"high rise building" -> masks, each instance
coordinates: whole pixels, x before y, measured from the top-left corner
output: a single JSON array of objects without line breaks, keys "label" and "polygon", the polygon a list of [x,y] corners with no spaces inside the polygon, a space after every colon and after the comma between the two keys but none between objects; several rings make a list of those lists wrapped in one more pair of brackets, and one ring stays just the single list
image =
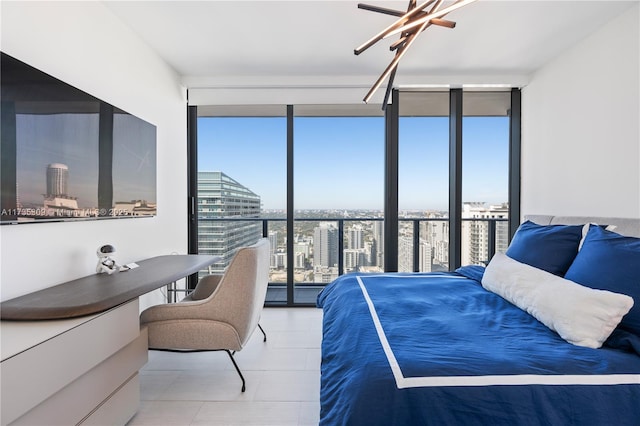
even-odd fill
[{"label": "high rise building", "polygon": [[327,284],[338,278],[338,267],[332,267],[314,266],[314,276],[313,283],[322,283]]},{"label": "high rise building", "polygon": [[413,239],[410,237],[404,236],[399,237],[398,254],[398,272],[413,272]]},{"label": "high rise building", "polygon": [[373,221],[372,229],[373,233],[373,243],[371,253],[371,264],[378,267],[383,268],[384,266],[384,222],[380,220],[375,220],[377,221]]},{"label": "high rise building", "polygon": [[432,272],[432,261],[433,255],[432,251],[433,251],[430,243],[426,241],[421,241],[419,248],[419,272]]},{"label": "high rise building", "polygon": [[59,197],[68,197],[68,188],[69,170],[67,165],[58,163],[53,163],[48,165],[46,173],[46,197],[50,198]]},{"label": "high rise building", "polygon": [[294,268],[304,270],[306,267],[306,256],[301,252],[295,252],[294,255]]},{"label": "high rise building", "polygon": [[285,252],[277,252],[272,255],[273,262],[272,260],[273,265],[272,268],[277,269],[281,269],[286,267],[287,259],[287,253]]},{"label": "high rise building", "polygon": [[426,223],[426,240],[431,244],[433,255],[432,264],[433,270],[448,270],[448,266],[449,262],[448,258],[449,252],[449,223],[447,219],[443,219],[442,221],[430,221]]},{"label": "high rise building", "polygon": [[306,269],[307,260],[310,255],[310,245],[308,241],[303,241],[299,240],[294,243],[294,267],[297,269]]},{"label": "high rise building", "polygon": [[268,237],[270,244],[270,251],[272,254],[277,252],[278,248],[278,231],[270,231],[268,235]]},{"label": "high rise building", "polygon": [[344,267],[346,272],[358,271],[362,266],[366,266],[366,254],[364,249],[344,249]]},{"label": "high rise building", "polygon": [[314,261],[313,263],[314,267],[333,267],[338,265],[338,230],[333,223],[320,223],[320,225],[314,229]]},{"label": "high rise building", "polygon": [[46,192],[43,204],[49,216],[67,216],[74,215],[78,210],[78,203],[76,198],[69,196],[68,190],[69,174],[69,170],[67,165],[58,163],[52,163],[47,166],[46,175]]},{"label": "high rise building", "polygon": [[352,225],[348,230],[348,240],[347,245],[348,243],[347,249],[360,249],[364,248],[363,229],[361,225]]},{"label": "high rise building", "polygon": [[270,268],[278,268],[278,260],[276,256],[278,248],[278,231],[272,231],[268,233],[268,237],[270,244]]},{"label": "high rise building", "polygon": [[[483,265],[489,261],[489,248],[488,244],[489,230],[489,222],[485,220],[479,221],[467,220],[463,220],[462,225],[462,239],[463,243],[462,252],[462,265],[478,264]],[[494,205],[487,206],[485,203],[476,203],[468,202],[463,205],[462,219],[508,219],[509,209],[508,204]],[[496,223],[496,243],[495,250],[499,252],[505,252],[508,244],[508,223],[504,221]]]},{"label": "high rise building", "polygon": [[216,264],[216,269],[223,270],[228,264],[238,248],[255,243],[262,236],[261,221],[244,221],[232,220],[228,221],[212,220],[210,219],[221,219],[256,218],[260,217],[261,205],[260,196],[250,190],[222,172],[198,172],[198,198],[197,203],[198,225],[198,253],[218,256],[222,258],[221,262]]},{"label": "high rise building", "polygon": [[299,241],[295,243],[294,244],[294,253],[300,253],[306,258],[310,257],[310,245],[308,241]]}]

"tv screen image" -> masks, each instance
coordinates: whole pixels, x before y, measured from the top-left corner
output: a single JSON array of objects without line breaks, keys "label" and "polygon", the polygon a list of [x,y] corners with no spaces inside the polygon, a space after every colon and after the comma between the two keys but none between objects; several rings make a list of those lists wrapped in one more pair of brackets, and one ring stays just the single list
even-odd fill
[{"label": "tv screen image", "polygon": [[7,224],[76,220],[154,216],[157,212],[156,193],[156,126],[86,93],[6,54],[1,52],[1,178],[1,206],[0,223]]}]

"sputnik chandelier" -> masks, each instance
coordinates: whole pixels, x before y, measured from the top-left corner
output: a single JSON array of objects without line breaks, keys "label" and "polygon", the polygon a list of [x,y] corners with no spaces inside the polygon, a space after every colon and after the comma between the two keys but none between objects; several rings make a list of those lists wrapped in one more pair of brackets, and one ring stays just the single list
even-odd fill
[{"label": "sputnik chandelier", "polygon": [[388,78],[387,86],[382,108],[384,110],[388,101],[399,62],[421,32],[432,25],[436,25],[448,28],[454,28],[456,23],[442,18],[451,12],[477,0],[457,0],[452,4],[441,9],[443,0],[429,0],[417,6],[416,0],[409,0],[409,4],[406,12],[364,4],[358,4],[358,8],[370,11],[396,16],[397,20],[359,47],[354,50],[355,55],[359,55],[379,41],[392,35],[399,34],[400,38],[390,45],[390,50],[395,51],[395,55],[391,62],[371,88],[362,101],[367,103],[380,86],[384,80]]}]

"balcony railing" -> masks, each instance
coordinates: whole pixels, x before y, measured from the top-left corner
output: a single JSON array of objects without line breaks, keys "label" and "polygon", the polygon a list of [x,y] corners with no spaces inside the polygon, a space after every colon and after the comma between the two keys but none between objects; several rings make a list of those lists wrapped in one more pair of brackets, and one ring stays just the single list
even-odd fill
[{"label": "balcony railing", "polygon": [[[337,265],[338,275],[343,275],[345,271],[344,259],[345,247],[345,227],[349,224],[359,224],[375,222],[383,222],[384,218],[378,217],[338,218],[316,217],[302,217],[293,219],[295,223],[304,222],[329,223],[333,223],[337,232]],[[496,251],[496,243],[499,239],[497,234],[500,224],[504,223],[504,232],[507,232],[508,218],[471,218],[462,220],[464,227],[466,223],[482,224],[486,231],[485,240],[486,246],[479,237],[473,241],[463,241],[463,248],[467,244],[473,244],[478,255],[485,252],[476,250],[478,244],[486,248],[486,258],[478,259],[473,263],[485,264],[492,258]],[[448,218],[401,218],[399,222],[401,231],[405,236],[410,235],[412,239],[412,246],[413,272],[420,272],[420,243],[427,239],[421,235],[420,225],[427,223],[444,223],[448,225]],[[285,229],[286,218],[262,218],[232,217],[229,218],[199,219],[199,224],[214,222],[242,222],[261,223],[263,237],[268,237],[271,231]],[[292,244],[293,238],[287,237],[287,244]],[[448,244],[448,238],[439,240]],[[499,241],[507,241],[502,237]],[[385,256],[390,254],[384,253]]]},{"label": "balcony railing", "polygon": [[[475,235],[474,241],[463,241],[460,250],[466,249],[469,253],[475,255],[471,263],[486,264],[493,256],[498,249],[505,250],[508,242],[508,218],[473,218],[471,219],[462,219],[463,227],[469,226],[468,235]],[[399,223],[400,238],[411,238],[412,269],[403,272],[422,272],[420,266],[420,244],[429,240],[428,236],[421,236],[421,224],[442,224],[441,239],[445,247],[431,247],[429,271],[433,267],[437,270],[449,270],[448,261],[442,262],[448,254],[448,232],[448,218],[400,218]],[[345,267],[345,229],[351,224],[367,225],[376,222],[383,223],[384,219],[380,217],[336,218],[320,217],[302,217],[294,219],[294,223],[333,223],[337,233],[337,248],[336,277],[348,272]],[[287,305],[312,305],[318,292],[325,286],[326,282],[295,281],[295,270],[301,270],[294,266],[294,273],[289,273],[289,265],[295,265],[294,261],[287,261],[284,267],[287,277],[286,281],[276,281],[270,279],[269,288],[277,292],[279,288],[289,287],[290,276],[294,276],[292,285],[298,290],[308,293],[301,302],[287,300]],[[199,225],[205,224],[212,229],[214,224],[224,222],[240,222],[259,223],[264,237],[269,237],[270,232],[286,230],[286,218],[265,218],[234,217],[224,218],[199,219]],[[177,294],[190,292],[190,288],[181,288],[174,283],[167,287],[167,300],[175,302],[180,298]],[[226,247],[225,241],[218,241],[227,234],[223,232],[201,238],[202,242],[210,243],[218,249]],[[220,273],[227,265],[223,262],[201,272],[201,274]],[[279,305],[286,302],[280,299],[271,302],[268,297],[267,304]],[[443,250],[442,257],[435,261],[439,249]],[[230,260],[233,253],[226,253],[225,259]],[[286,237],[287,244],[292,243],[293,239]],[[372,231],[368,230],[368,240]],[[272,278],[277,271],[272,270]],[[284,272],[280,269],[280,276]],[[393,253],[395,257],[399,253]],[[382,272],[382,266],[378,266]],[[378,263],[383,261],[379,258]]]}]

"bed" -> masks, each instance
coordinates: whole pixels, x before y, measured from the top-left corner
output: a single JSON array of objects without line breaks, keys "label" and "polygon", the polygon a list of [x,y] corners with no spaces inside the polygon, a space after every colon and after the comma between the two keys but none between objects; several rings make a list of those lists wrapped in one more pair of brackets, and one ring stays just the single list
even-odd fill
[{"label": "bed", "polygon": [[415,273],[351,273],[334,280],[318,295],[317,306],[323,309],[323,333],[321,371],[320,425],[454,425],[458,424],[525,425],[638,425],[640,421],[640,219],[581,217],[559,217],[538,215],[525,218],[505,254],[496,254],[487,266],[465,266],[453,272]]}]

